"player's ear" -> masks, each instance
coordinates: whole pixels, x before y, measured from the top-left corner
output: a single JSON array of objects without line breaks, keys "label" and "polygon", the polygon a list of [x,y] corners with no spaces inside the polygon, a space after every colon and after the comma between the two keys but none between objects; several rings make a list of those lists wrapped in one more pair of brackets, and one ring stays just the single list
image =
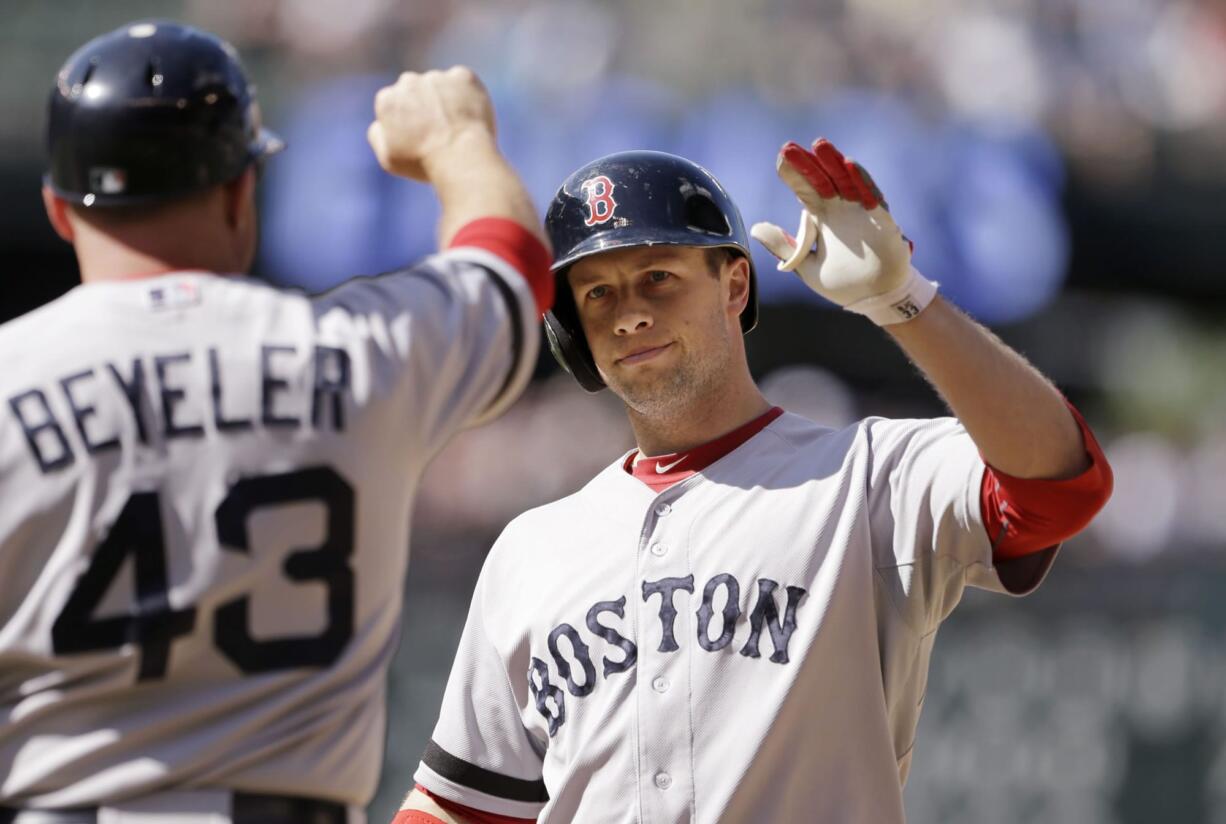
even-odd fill
[{"label": "player's ear", "polygon": [[71,244],[75,238],[75,233],[68,216],[69,204],[55,194],[48,186],[44,185],[42,189],[42,194],[44,205],[49,221],[57,235],[63,240]]},{"label": "player's ear", "polygon": [[724,264],[728,271],[729,282],[728,306],[732,316],[739,319],[749,300],[750,284],[750,269],[748,259],[741,254],[729,255],[729,260]]},{"label": "player's ear", "polygon": [[224,209],[227,225],[234,230],[243,230],[256,219],[255,210],[255,197],[256,171],[254,165],[249,165],[245,171],[232,181],[223,184]]}]

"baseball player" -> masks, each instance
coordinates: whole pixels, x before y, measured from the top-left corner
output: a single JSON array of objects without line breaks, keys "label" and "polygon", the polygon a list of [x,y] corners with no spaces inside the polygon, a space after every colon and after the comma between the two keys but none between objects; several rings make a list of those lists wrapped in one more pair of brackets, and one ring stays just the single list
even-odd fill
[{"label": "baseball player", "polygon": [[44,200],[52,225],[76,251],[83,284],[45,307],[0,327],[0,728],[0,821],[4,824],[219,824],[357,824],[374,790],[383,749],[385,672],[397,642],[412,496],[427,461],[456,431],[499,415],[523,389],[536,360],[539,315],[553,300],[549,256],[529,196],[496,148],[491,104],[479,80],[465,68],[405,75],[377,93],[368,138],[384,170],[431,184],[442,205],[439,253],[408,269],[350,282],[318,298],[273,288],[243,276],[256,251],[256,169],[282,143],[260,125],[259,110],[233,47],[205,32],[168,22],[141,22],[96,38],[68,58],[51,93]]},{"label": "baseball player", "polygon": [[749,377],[742,336],[756,324],[755,278],[742,219],[711,174],[685,159],[653,152],[618,153],[586,165],[564,182],[547,213],[547,230],[557,255],[558,301],[546,322],[557,356],[589,391],[609,386],[624,403],[638,444],[573,495],[515,518],[496,542],[479,580],[437,725],[397,823],[537,820],[543,822],[903,822],[902,799],[936,630],[969,585],[1022,595],[1040,583],[1061,541],[1085,526],[1110,493],[1111,471],[1082,419],[1032,366],[938,296],[937,287],[910,266],[911,250],[869,177],[825,140],[810,149],[788,143],[778,158],[778,172],[804,205],[798,238],[766,223],[752,233],[816,292],[885,329],[937,388],[956,416],[932,420],[867,419],[837,431],[770,406]]}]

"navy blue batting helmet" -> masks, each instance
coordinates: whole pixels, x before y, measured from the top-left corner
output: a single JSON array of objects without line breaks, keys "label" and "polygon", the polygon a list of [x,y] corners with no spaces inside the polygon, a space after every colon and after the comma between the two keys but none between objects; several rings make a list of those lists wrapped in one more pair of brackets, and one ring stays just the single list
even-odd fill
[{"label": "navy blue batting helmet", "polygon": [[132,23],[91,40],[71,55],[59,73],[49,101],[47,133],[50,167],[44,180],[59,197],[87,207],[152,202],[182,195],[236,178],[251,163],[284,147],[282,140],[262,127],[254,93],[233,46],[208,32],[166,20]]},{"label": "navy blue batting helmet", "polygon": [[545,226],[555,254],[554,272],[558,282],[554,307],[545,317],[545,328],[552,352],[561,365],[590,393],[605,388],[583,333],[566,275],[568,268],[583,257],[614,249],[656,245],[675,245],[732,248],[749,261],[750,296],[741,316],[742,333],[747,333],[756,325],[758,313],[756,280],[747,233],[735,204],[716,178],[701,166],[678,156],[656,151],[630,151],[607,155],[584,166],[565,179],[546,212]]}]

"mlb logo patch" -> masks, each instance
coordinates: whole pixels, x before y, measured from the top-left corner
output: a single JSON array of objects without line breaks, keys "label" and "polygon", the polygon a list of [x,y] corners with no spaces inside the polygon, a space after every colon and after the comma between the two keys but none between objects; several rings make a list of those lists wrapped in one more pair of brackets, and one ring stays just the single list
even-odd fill
[{"label": "mlb logo patch", "polygon": [[125,171],[117,168],[95,167],[90,170],[89,179],[90,191],[101,194],[121,194],[127,189],[127,180]]},{"label": "mlb logo patch", "polygon": [[196,283],[188,280],[178,280],[167,283],[160,283],[149,288],[146,294],[148,306],[151,310],[157,310],[180,309],[199,304],[201,299],[200,290]]}]

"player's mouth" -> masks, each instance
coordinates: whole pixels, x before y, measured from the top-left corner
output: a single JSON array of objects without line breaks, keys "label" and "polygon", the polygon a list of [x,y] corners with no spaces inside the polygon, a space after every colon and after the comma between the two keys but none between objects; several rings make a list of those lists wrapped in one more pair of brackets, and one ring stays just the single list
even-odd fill
[{"label": "player's mouth", "polygon": [[628,354],[619,358],[614,362],[620,365],[633,365],[645,362],[654,359],[671,347],[674,343],[670,342],[665,344],[657,346],[645,347],[634,350]]}]

